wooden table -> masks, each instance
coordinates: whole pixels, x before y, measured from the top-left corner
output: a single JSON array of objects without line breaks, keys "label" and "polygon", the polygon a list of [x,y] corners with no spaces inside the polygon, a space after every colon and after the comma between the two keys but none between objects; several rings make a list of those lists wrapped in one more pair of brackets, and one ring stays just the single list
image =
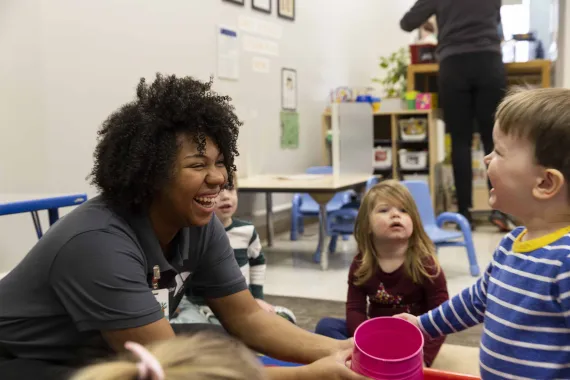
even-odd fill
[{"label": "wooden table", "polygon": [[[319,212],[320,220],[324,221],[326,218],[326,204],[331,200],[335,193],[346,190],[353,189],[359,190],[364,187],[371,175],[343,175],[339,176],[327,175],[310,175],[301,174],[297,175],[262,175],[245,178],[239,178],[238,183],[238,192],[247,193],[265,193],[266,199],[267,240],[269,246],[273,245],[274,232],[273,230],[272,193],[308,193],[319,205]],[[325,271],[328,267],[328,239],[325,223],[319,223],[319,241],[321,252],[321,268]]]}]

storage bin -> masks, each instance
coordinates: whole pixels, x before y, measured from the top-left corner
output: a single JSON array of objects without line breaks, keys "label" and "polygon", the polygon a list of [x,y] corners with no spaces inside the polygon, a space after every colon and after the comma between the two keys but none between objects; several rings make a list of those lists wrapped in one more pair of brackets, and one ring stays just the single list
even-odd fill
[{"label": "storage bin", "polygon": [[373,167],[376,169],[386,169],[391,168],[392,164],[392,147],[387,147],[379,146],[374,148],[373,153]]},{"label": "storage bin", "polygon": [[410,50],[411,64],[430,63],[436,63],[436,56],[435,52],[437,46],[432,44],[411,44],[409,47]]},{"label": "storage bin", "polygon": [[406,170],[424,170],[427,166],[427,151],[409,151],[402,148],[399,152],[399,160],[400,168]]},{"label": "storage bin", "polygon": [[427,120],[424,118],[410,118],[408,119],[403,119],[399,120],[400,134],[402,141],[422,141],[426,139],[427,133]]}]

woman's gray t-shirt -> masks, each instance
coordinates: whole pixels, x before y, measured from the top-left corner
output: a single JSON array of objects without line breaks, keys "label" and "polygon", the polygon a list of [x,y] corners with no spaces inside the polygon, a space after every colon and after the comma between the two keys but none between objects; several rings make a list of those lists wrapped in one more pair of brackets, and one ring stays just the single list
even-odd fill
[{"label": "woman's gray t-shirt", "polygon": [[223,226],[215,216],[206,226],[185,228],[180,231],[171,245],[167,261],[147,217],[130,215],[121,217],[111,210],[100,196],[83,204],[61,219],[42,237],[18,266],[0,281],[0,356],[44,360],[78,365],[95,358],[109,354],[111,350],[102,337],[101,330],[134,328],[158,321],[164,315],[150,288],[154,266],[159,265],[161,276],[159,287],[169,289],[169,314],[173,313],[188,287],[193,294],[209,298],[225,297],[248,288],[237,263]]}]

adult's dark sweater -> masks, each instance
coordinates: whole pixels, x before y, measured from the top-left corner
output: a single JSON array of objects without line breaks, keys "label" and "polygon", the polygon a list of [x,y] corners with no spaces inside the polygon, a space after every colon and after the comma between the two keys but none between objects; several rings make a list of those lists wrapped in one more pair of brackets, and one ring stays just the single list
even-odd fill
[{"label": "adult's dark sweater", "polygon": [[451,55],[478,52],[494,52],[501,53],[501,42],[498,31],[498,26],[500,22],[500,16],[501,0],[418,0],[410,10],[401,18],[400,25],[403,30],[410,32],[418,28],[429,19],[432,15],[436,15],[438,30],[438,44],[436,52],[440,62]]},{"label": "adult's dark sweater", "polygon": [[[362,255],[358,254],[353,261],[349,271],[348,284],[348,291],[346,307],[346,320],[348,332],[352,338],[357,327],[369,318],[391,316],[401,313],[408,313],[419,316],[437,307],[449,299],[445,277],[442,271],[432,279],[425,279],[422,284],[415,284],[407,274],[403,265],[393,272],[387,273],[378,267],[370,279],[362,285],[355,285],[355,273],[360,265]],[[425,336],[424,353],[424,362],[430,367],[446,337],[441,337],[433,339]],[[433,263],[427,266],[428,272],[434,276]]]}]

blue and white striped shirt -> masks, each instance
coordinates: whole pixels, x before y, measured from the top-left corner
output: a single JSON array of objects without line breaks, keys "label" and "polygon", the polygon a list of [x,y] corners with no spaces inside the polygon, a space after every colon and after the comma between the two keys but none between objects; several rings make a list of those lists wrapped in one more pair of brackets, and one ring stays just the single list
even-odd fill
[{"label": "blue and white striped shirt", "polygon": [[493,255],[493,259],[483,276],[472,286],[445,303],[420,317],[420,325],[432,338],[460,331],[480,323],[484,323],[484,331],[480,346],[480,366],[482,379],[570,379],[570,226],[543,237],[527,241],[520,241],[526,231],[520,227],[506,235]]}]

